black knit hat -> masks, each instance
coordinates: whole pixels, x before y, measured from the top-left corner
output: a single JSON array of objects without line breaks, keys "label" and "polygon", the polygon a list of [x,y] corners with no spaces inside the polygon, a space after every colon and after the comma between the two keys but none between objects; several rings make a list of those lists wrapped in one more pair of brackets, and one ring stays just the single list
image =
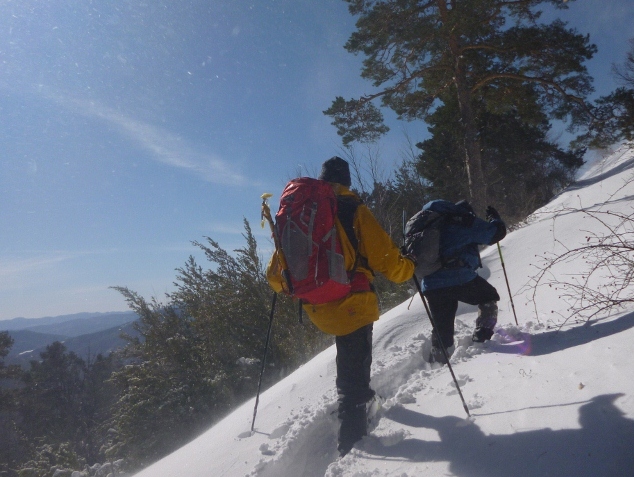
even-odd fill
[{"label": "black knit hat", "polygon": [[347,187],[351,187],[351,177],[348,162],[341,158],[336,156],[335,156],[325,161],[322,165],[322,170],[319,179],[325,180],[325,181],[338,183]]}]

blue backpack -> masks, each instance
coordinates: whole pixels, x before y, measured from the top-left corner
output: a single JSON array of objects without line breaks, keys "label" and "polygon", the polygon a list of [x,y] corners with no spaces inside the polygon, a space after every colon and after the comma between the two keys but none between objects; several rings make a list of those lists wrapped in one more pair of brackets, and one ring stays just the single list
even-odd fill
[{"label": "blue backpack", "polygon": [[410,218],[406,224],[404,232],[404,248],[406,253],[416,258],[415,275],[421,279],[443,268],[459,267],[461,262],[454,257],[441,257],[440,252],[441,231],[444,225],[450,222],[470,226],[476,216],[469,212],[458,210],[445,210],[441,212],[429,209],[423,209]]}]

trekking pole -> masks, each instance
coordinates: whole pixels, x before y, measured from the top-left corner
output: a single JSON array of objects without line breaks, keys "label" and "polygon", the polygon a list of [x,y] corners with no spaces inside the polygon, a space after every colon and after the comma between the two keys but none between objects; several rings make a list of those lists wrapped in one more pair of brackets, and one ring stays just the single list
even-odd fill
[{"label": "trekking pole", "polygon": [[262,360],[261,372],[260,372],[257,391],[253,414],[253,418],[251,428],[251,432],[253,432],[259,401],[259,397],[261,388],[262,380],[266,362],[266,358],[271,334],[273,320],[277,297],[277,293],[274,293],[273,296],[267,334],[265,345],[264,354]]},{"label": "trekking pole", "polygon": [[469,410],[464,398],[449,360],[449,356],[445,347],[442,341],[435,322],[433,318],[427,302],[423,294],[420,283],[415,274],[413,278],[414,283],[423,303],[432,326],[433,331],[439,344],[456,387],[463,405],[463,407],[466,412],[468,417],[471,417]]},{"label": "trekking pole", "polygon": [[500,259],[504,274],[508,292],[515,320],[517,326],[519,326],[517,317],[512,296],[510,287],[506,270],[501,248],[498,241],[497,246],[498,250]]}]

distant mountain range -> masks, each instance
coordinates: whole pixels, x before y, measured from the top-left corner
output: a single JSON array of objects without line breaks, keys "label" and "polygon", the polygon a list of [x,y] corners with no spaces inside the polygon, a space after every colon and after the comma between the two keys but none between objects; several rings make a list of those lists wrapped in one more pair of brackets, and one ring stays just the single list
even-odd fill
[{"label": "distant mountain range", "polygon": [[[133,311],[123,311],[125,312],[87,313],[89,312],[39,318],[17,318],[0,321],[0,331],[15,330],[23,330],[27,329],[32,330],[46,332],[42,327],[51,326],[49,333],[57,325],[61,325],[65,323],[71,328],[78,325],[85,328],[93,325],[94,328],[87,332],[93,332],[97,331],[126,322],[133,321],[138,317]],[[111,325],[106,324],[116,322]]]},{"label": "distant mountain range", "polygon": [[122,332],[134,335],[132,323],[139,318],[134,312],[114,312],[112,313],[83,313],[35,319],[17,318],[0,322],[0,331],[8,331],[14,341],[11,351],[5,359],[5,365],[14,364],[19,364],[24,368],[28,368],[30,360],[40,360],[40,353],[44,351],[47,346],[56,341],[62,342],[66,347],[68,351],[72,351],[84,359],[93,358],[98,354],[106,355],[118,348],[124,346],[125,342],[120,337]]}]

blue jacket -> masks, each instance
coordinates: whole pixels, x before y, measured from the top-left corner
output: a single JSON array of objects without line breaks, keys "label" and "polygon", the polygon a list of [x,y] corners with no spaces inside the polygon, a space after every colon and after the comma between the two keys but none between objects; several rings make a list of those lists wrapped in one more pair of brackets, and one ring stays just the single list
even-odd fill
[{"label": "blue jacket", "polygon": [[[482,266],[478,246],[492,244],[504,237],[506,230],[504,223],[500,220],[485,221],[473,215],[470,225],[448,221],[440,228],[440,256],[444,259],[456,259],[459,264],[454,267],[441,269],[421,279],[421,287],[423,291],[464,284],[476,278],[477,274],[476,270]],[[472,209],[464,207],[445,200],[433,200],[424,205],[423,210],[429,209],[441,213],[467,213]]]}]

